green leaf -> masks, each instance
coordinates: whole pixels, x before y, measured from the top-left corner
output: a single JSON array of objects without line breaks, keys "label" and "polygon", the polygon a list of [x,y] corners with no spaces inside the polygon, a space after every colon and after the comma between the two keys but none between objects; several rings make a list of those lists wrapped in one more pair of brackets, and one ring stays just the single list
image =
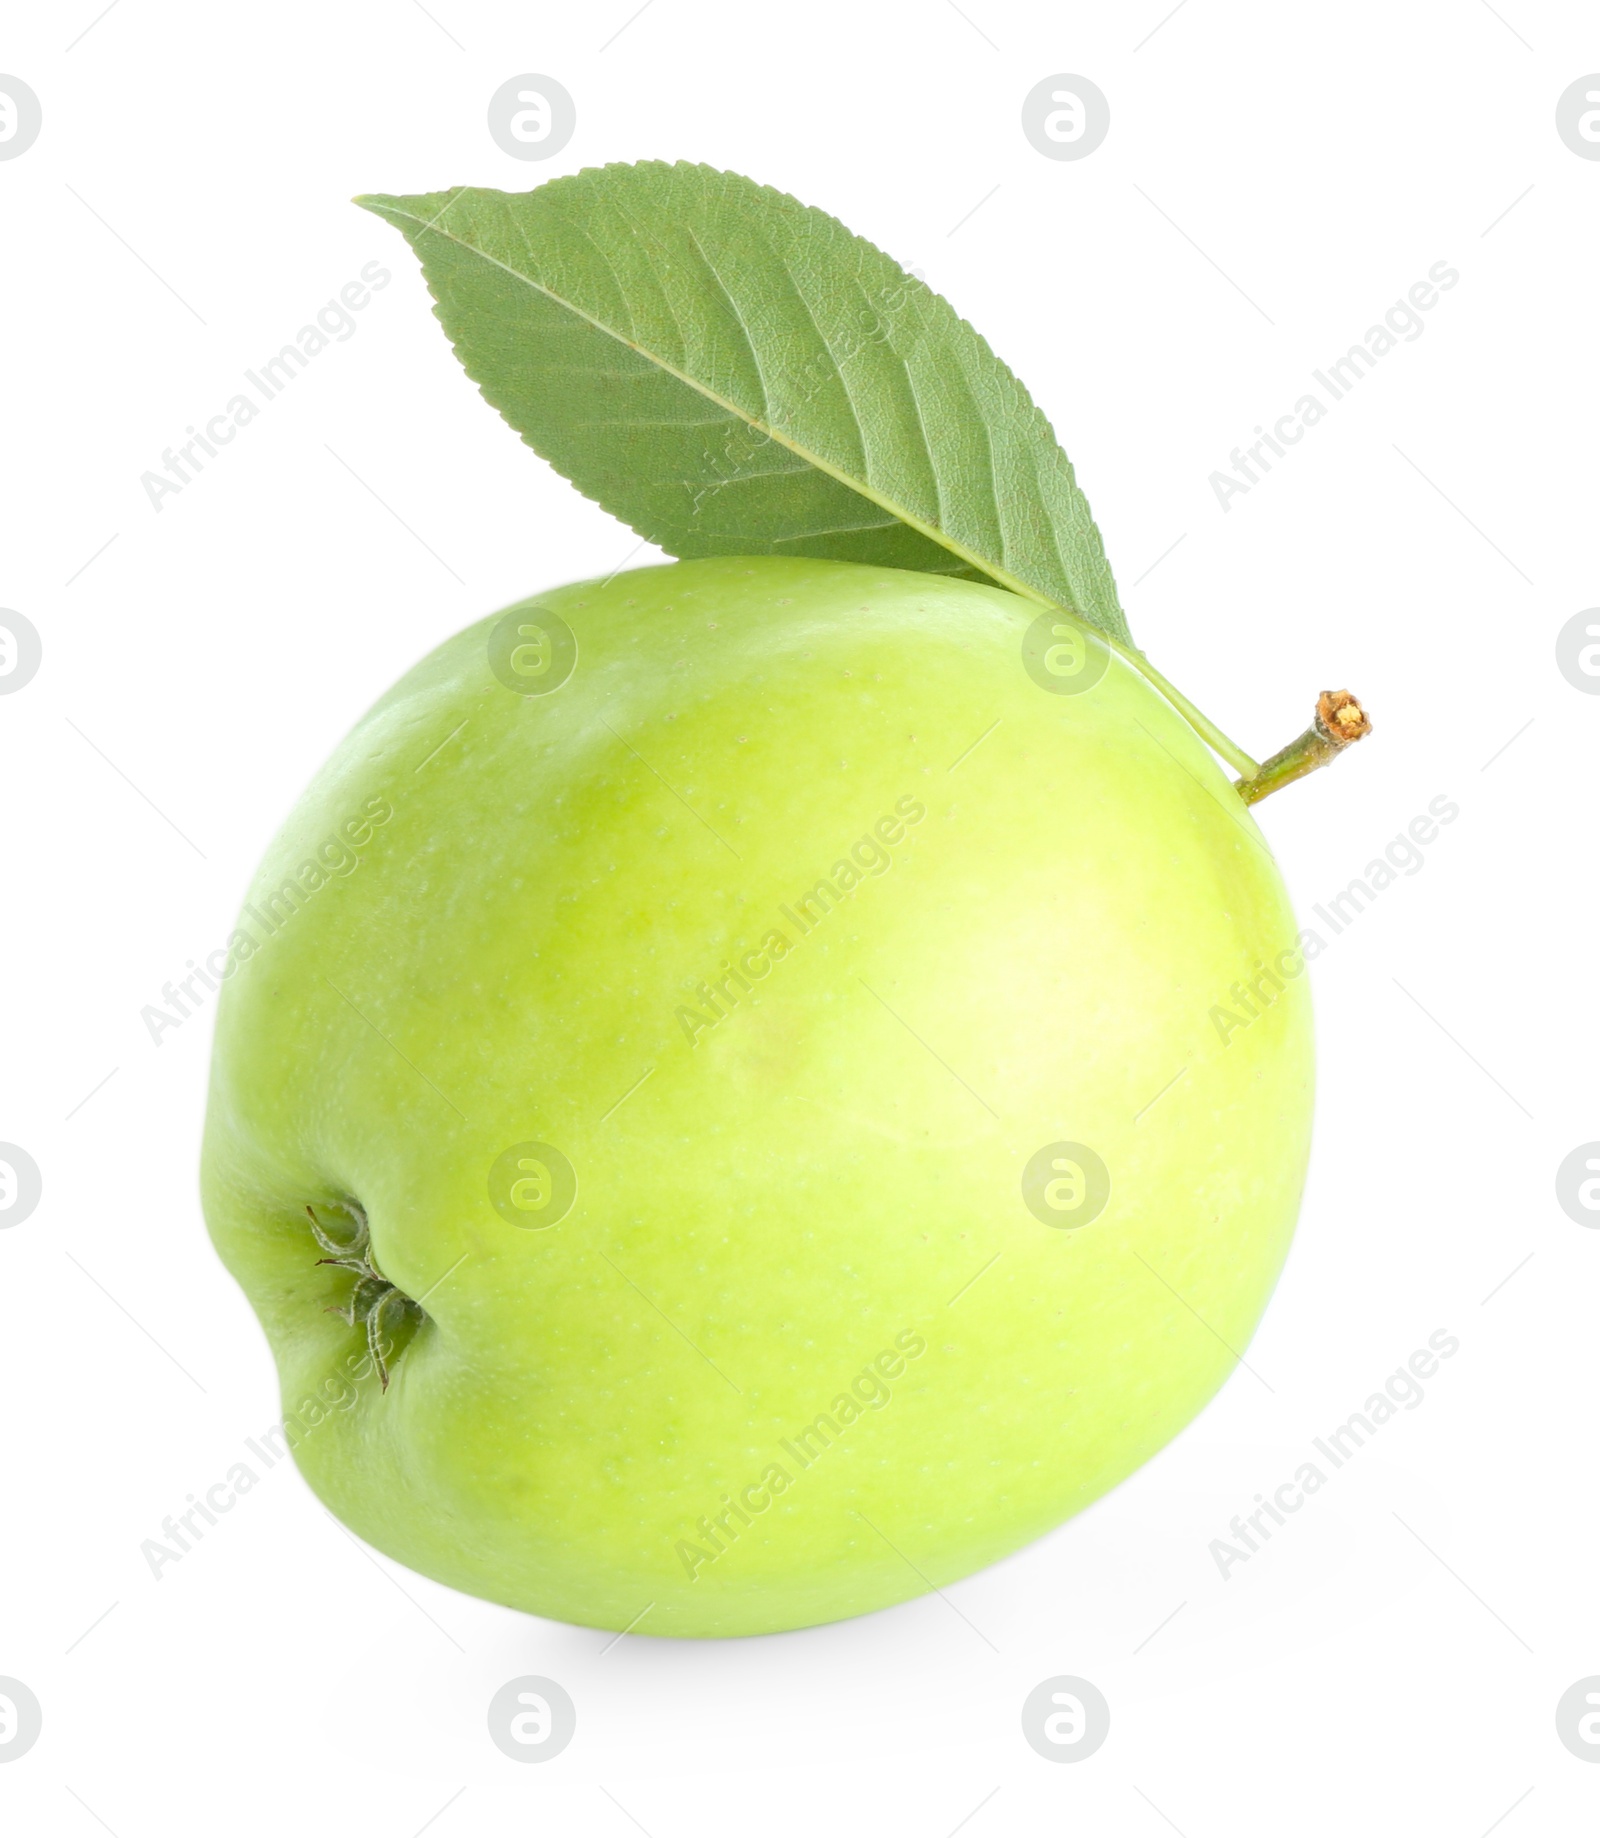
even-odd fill
[{"label": "green leaf", "polygon": [[832,217],[740,176],[694,165],[648,162],[590,170],[517,195],[479,189],[357,200],[402,230],[418,254],[441,321],[468,375],[528,445],[640,534],[679,558],[747,553],[812,556],[992,580],[1042,605],[1066,608],[1123,646],[1132,645],[1100,536],[1067,458],[1020,382],[947,302]]}]

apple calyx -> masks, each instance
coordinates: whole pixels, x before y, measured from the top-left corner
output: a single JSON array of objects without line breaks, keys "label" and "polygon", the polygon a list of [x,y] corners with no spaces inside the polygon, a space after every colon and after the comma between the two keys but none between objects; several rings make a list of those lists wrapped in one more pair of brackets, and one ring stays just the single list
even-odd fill
[{"label": "apple calyx", "polygon": [[1236,781],[1236,789],[1246,804],[1253,804],[1331,762],[1345,749],[1371,732],[1372,723],[1358,699],[1348,690],[1326,690],[1319,695],[1312,725],[1300,736],[1261,765],[1254,774]]},{"label": "apple calyx", "polygon": [[366,1214],[352,1201],[345,1207],[354,1223],[354,1232],[348,1243],[339,1241],[323,1227],[309,1203],[306,1208],[317,1245],[327,1254],[316,1260],[316,1267],[330,1266],[352,1272],[357,1279],[346,1304],[329,1306],[324,1312],[335,1313],[352,1326],[365,1326],[369,1354],[380,1378],[381,1390],[386,1392],[390,1381],[389,1358],[396,1350],[396,1337],[404,1327],[427,1318],[419,1304],[385,1277],[374,1263]]}]

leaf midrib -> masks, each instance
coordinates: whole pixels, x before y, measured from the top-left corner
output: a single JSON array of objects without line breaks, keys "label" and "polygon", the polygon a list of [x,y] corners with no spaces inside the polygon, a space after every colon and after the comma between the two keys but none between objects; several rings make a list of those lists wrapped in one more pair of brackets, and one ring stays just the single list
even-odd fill
[{"label": "leaf midrib", "polygon": [[[474,243],[441,226],[442,211],[430,221],[385,202],[384,212],[417,223],[421,234],[438,235],[537,292],[654,365],[746,425],[752,427],[846,487],[1015,594],[1043,608],[1066,612],[1086,625],[1090,624],[1074,607],[1066,607],[953,539],[938,526],[928,524],[888,497],[846,473],[783,432],[745,410],[555,290],[522,273]],[[735,315],[759,375],[759,360],[735,306]],[[1124,647],[1098,628],[1092,628],[1103,641],[1125,655]]]}]

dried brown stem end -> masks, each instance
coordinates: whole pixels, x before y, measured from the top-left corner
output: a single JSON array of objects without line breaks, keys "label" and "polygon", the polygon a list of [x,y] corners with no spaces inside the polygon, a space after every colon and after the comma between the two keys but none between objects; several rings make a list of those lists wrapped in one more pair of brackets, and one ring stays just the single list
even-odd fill
[{"label": "dried brown stem end", "polygon": [[1266,761],[1252,777],[1236,781],[1236,788],[1246,804],[1253,804],[1332,761],[1350,745],[1370,734],[1372,723],[1356,697],[1348,690],[1328,690],[1319,694],[1313,724],[1293,742]]}]

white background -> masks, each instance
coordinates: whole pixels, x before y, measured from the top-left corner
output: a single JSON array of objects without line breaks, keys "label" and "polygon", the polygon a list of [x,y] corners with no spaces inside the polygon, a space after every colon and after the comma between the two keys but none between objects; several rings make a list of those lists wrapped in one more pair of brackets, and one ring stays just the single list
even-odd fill
[{"label": "white background", "polygon": [[[1594,553],[1599,169],[1557,138],[1556,97],[1600,63],[1594,8],[1545,0],[1371,0],[1074,6],[681,0],[514,7],[482,0],[254,6],[82,2],[10,10],[0,63],[42,97],[43,135],[0,173],[6,273],[1,597],[44,635],[37,680],[0,703],[7,1037],[0,1128],[44,1169],[44,1203],[0,1242],[0,1666],[43,1702],[43,1739],[0,1775],[0,1822],[16,1833],[651,1833],[1314,1833],[1551,1834],[1593,1829],[1600,1776],[1557,1741],[1556,1698],[1600,1666],[1594,1442],[1599,1239],[1556,1205],[1556,1165],[1600,1130],[1594,1061],[1595,755],[1600,704],[1557,673],[1556,632],[1600,597]],[[256,857],[333,742],[387,684],[446,634],[525,592],[621,565],[634,540],[523,449],[459,374],[402,240],[347,199],[466,182],[520,189],[582,166],[643,156],[708,160],[794,191],[924,271],[1029,383],[1079,466],[1143,647],[1224,727],[1262,754],[1300,730],[1318,688],[1349,683],[1375,713],[1373,740],[1261,812],[1302,914],[1340,889],[1441,793],[1461,816],[1315,964],[1322,1083],[1311,1182],[1292,1259],[1242,1371],[1180,1439],[1110,1497],[1022,1554],[937,1595],[844,1626],[725,1644],[610,1637],[489,1607],[375,1559],[328,1518],[286,1463],[158,1583],[139,1549],[277,1416],[274,1372],[253,1315],[209,1250],[195,1194],[210,1015],[151,1045],[139,1010],[225,937]],[[1440,1327],[1462,1350],[1269,1546],[1223,1581],[1207,1548]],[[394,282],[191,486],[153,511],[139,477],[376,257]],[[1252,491],[1220,509],[1207,478],[1441,259],[1462,275],[1425,322]],[[1053,1766],[1023,1743],[1018,1710],[1033,1685],[1062,1672],[1093,1679],[1112,1705],[1110,1740],[1081,1765]],[[556,1677],[578,1704],[577,1740],[549,1765],[518,1767],[486,1738],[490,1694],[527,1672]],[[502,154],[484,125],[489,94],[523,71],[555,75],[577,99],[576,136],[543,166]],[[1020,132],[1022,96],[1055,72],[1089,75],[1111,99],[1111,134],[1082,162],[1044,159]]]}]

